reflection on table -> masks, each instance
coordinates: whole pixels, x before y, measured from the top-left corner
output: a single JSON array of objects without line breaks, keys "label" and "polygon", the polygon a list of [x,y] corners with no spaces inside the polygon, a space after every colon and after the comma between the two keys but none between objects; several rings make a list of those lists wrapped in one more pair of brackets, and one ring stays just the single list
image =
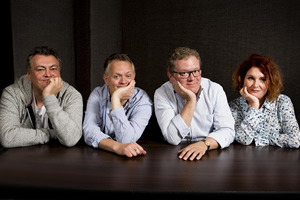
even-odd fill
[{"label": "reflection on table", "polygon": [[58,194],[69,196],[85,195],[83,196],[108,194],[133,198],[176,199],[207,197],[223,197],[239,198],[248,195],[264,197],[280,198],[300,194],[300,153],[299,149],[280,148],[271,146],[267,147],[257,147],[253,145],[245,146],[235,143],[223,150],[218,149],[210,151],[199,161],[185,161],[178,159],[177,151],[189,144],[182,144],[177,146],[155,141],[146,140],[138,142],[147,150],[147,155],[133,158],[128,158],[98,149],[93,148],[81,143],[71,148],[64,147],[56,143],[19,148],[5,149],[0,149],[0,183],[1,191],[0,198],[18,198],[35,196],[36,191],[47,192],[49,199]]}]

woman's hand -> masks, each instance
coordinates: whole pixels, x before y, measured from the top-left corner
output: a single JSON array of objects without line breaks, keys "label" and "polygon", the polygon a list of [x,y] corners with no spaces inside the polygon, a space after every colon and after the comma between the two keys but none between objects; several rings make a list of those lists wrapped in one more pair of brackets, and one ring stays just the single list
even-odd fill
[{"label": "woman's hand", "polygon": [[249,94],[247,90],[247,87],[244,86],[240,91],[240,93],[247,101],[249,106],[258,110],[260,106],[260,103],[258,98],[253,95]]}]

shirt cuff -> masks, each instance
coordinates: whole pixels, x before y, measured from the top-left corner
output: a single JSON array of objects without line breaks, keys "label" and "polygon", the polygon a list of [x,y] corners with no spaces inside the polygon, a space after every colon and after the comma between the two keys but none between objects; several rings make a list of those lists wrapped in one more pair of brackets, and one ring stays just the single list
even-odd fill
[{"label": "shirt cuff", "polygon": [[183,119],[180,114],[176,115],[172,120],[173,125],[174,125],[179,132],[179,133],[183,139],[187,136],[188,136],[190,132],[190,128],[188,127]]}]

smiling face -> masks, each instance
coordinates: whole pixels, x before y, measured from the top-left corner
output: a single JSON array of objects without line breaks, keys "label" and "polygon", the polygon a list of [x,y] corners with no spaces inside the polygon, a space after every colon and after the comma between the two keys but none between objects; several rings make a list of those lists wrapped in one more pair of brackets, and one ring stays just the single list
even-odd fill
[{"label": "smiling face", "polygon": [[[189,77],[185,79],[181,78],[180,75],[181,74],[176,73],[170,74],[172,73],[168,72],[169,79],[172,76],[185,88],[195,93],[195,94],[199,91],[201,82],[201,75],[197,77],[194,76],[192,72]],[[178,60],[176,61],[176,65],[174,69],[175,72],[189,72],[193,71],[200,70],[200,74],[201,73],[199,60],[194,56],[190,56],[190,57],[180,60]]]},{"label": "smiling face", "polygon": [[27,76],[28,78],[32,83],[33,91],[38,93],[41,94],[46,86],[49,84],[49,78],[52,77],[60,77],[60,69],[58,60],[53,56],[51,55],[47,56],[43,55],[38,55],[38,54],[34,56],[33,57],[31,61],[31,66],[30,71],[27,72]]},{"label": "smiling face", "polygon": [[248,93],[256,97],[261,101],[265,99],[264,98],[268,90],[268,88],[266,82],[266,78],[264,74],[262,73],[258,67],[252,66],[247,72],[244,81],[244,86],[248,87],[247,88]]},{"label": "smiling face", "polygon": [[103,80],[104,78],[105,83],[109,88],[110,94],[112,95],[114,91],[115,91],[119,88],[127,86],[135,77],[135,72],[134,74],[133,68],[130,62],[126,61],[123,61],[115,60],[111,62],[109,68],[108,73],[103,75]]}]

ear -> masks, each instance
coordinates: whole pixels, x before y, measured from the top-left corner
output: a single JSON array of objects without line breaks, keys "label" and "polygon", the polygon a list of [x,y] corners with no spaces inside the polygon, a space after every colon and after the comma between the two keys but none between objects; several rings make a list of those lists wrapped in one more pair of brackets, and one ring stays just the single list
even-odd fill
[{"label": "ear", "polygon": [[172,76],[173,78],[172,73],[168,72],[167,72],[167,75],[169,79],[170,82],[171,80]]},{"label": "ear", "polygon": [[107,81],[108,78],[104,72],[103,77],[103,79],[106,85],[108,86],[108,79]]},{"label": "ear", "polygon": [[31,81],[30,72],[27,72],[27,78],[30,82]]}]

